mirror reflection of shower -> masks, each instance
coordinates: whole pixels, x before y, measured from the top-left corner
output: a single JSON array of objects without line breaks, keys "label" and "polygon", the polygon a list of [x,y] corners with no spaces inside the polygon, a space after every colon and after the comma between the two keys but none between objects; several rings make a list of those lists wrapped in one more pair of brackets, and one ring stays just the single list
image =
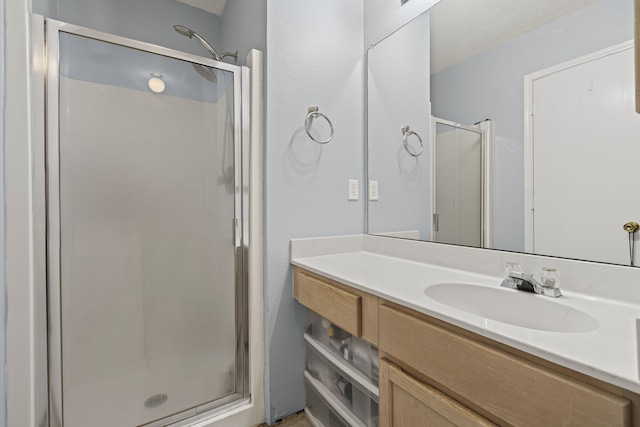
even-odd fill
[{"label": "mirror reflection of shower", "polygon": [[[222,176],[219,177],[219,183],[223,184],[228,194],[234,192],[233,144],[233,125],[232,108],[227,107],[233,103],[233,99],[231,95],[230,84],[227,80],[227,73],[223,72],[224,81],[225,101],[227,106],[226,110],[225,127],[224,131],[222,165]],[[238,50],[234,53],[228,52],[224,52],[220,54],[202,37],[194,31],[182,25],[173,25],[174,30],[185,37],[194,38],[199,41],[206,50],[210,53],[214,60],[222,62],[225,57],[232,57],[237,63],[238,55]],[[212,83],[217,83],[217,77],[213,68],[194,63],[192,66],[199,75]]]}]

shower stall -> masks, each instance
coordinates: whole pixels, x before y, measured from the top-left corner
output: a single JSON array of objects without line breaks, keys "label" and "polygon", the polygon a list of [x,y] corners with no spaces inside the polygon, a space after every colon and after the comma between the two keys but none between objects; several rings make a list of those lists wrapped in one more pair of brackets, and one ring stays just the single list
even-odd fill
[{"label": "shower stall", "polygon": [[248,246],[248,68],[233,65],[52,20],[41,20],[46,29],[34,50],[42,52],[46,108],[46,142],[43,153],[46,200],[41,207],[46,223],[46,355],[39,354],[46,365],[48,425],[62,427],[164,426],[193,420],[248,400],[247,254]]},{"label": "shower stall", "polygon": [[488,247],[490,230],[487,224],[489,203],[487,201],[489,168],[487,161],[490,154],[487,126],[491,122],[468,126],[432,116],[431,179],[432,241],[437,242],[455,244],[477,247]]}]

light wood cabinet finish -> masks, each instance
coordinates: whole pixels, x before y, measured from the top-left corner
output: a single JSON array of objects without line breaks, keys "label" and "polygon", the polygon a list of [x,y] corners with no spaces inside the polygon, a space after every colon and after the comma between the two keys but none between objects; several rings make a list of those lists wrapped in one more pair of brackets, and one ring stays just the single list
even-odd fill
[{"label": "light wood cabinet finish", "polygon": [[356,336],[361,337],[379,347],[382,360],[380,364],[380,425],[384,427],[469,425],[530,426],[577,426],[581,427],[610,426],[627,426],[640,427],[640,395],[577,372],[407,308],[295,266],[294,271],[294,297],[304,305]]},{"label": "light wood cabinet finish", "polygon": [[495,425],[432,387],[418,381],[404,372],[399,368],[383,358],[380,362],[380,427],[413,427],[417,426],[430,427],[486,427]]},{"label": "light wood cabinet finish", "polygon": [[344,330],[353,335],[364,339],[375,345],[378,345],[378,298],[370,294],[360,291],[300,268],[294,266],[294,290],[293,295],[295,299],[308,308],[334,323]]},{"label": "light wood cabinet finish", "polygon": [[[462,335],[435,325],[408,312],[382,304],[379,309],[380,333],[379,338],[380,350],[428,377],[435,385],[500,425],[531,426],[631,426],[631,405],[629,400],[560,374]],[[381,383],[381,399],[388,399],[382,394],[383,387]]]}]

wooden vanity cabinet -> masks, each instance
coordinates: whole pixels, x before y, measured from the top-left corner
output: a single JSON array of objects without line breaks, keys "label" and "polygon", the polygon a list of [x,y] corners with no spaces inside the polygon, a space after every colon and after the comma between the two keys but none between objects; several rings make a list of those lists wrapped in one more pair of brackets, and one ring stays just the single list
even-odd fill
[{"label": "wooden vanity cabinet", "polygon": [[[480,418],[468,418],[477,424],[452,424],[457,425],[545,426],[623,426],[640,425],[637,421],[632,425],[632,402],[620,392],[616,394],[577,379],[569,376],[497,347],[477,339],[471,334],[420,313],[383,301],[379,309],[379,332],[380,356],[393,362],[384,362],[385,369],[399,370],[414,382],[415,390],[420,384],[427,390],[436,390],[459,405],[457,412],[462,416],[473,414]],[[395,400],[393,375],[388,375],[383,382],[381,373],[380,395],[381,427],[407,425],[396,422],[398,418],[388,403]],[[416,400],[427,406],[432,406],[433,397],[425,399],[414,393]],[[437,423],[420,425],[449,425]]]},{"label": "wooden vanity cabinet", "polygon": [[380,354],[379,427],[452,426],[513,426],[640,427],[640,399],[639,395],[566,368],[420,313],[296,267],[294,271],[294,296],[299,302],[353,334],[379,347]]}]

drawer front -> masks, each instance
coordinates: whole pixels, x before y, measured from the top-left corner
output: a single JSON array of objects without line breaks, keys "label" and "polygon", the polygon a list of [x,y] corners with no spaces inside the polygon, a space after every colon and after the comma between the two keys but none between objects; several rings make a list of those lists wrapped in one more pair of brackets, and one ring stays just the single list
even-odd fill
[{"label": "drawer front", "polygon": [[630,404],[628,400],[574,380],[435,325],[415,316],[382,304],[379,309],[380,329],[380,350],[394,357],[423,374],[472,405],[476,406],[498,418],[502,423],[520,426],[629,426],[631,421]]},{"label": "drawer front", "polygon": [[294,298],[311,310],[326,318],[354,336],[362,337],[362,297],[356,294],[340,288],[328,282],[296,268],[294,271]]},{"label": "drawer front", "polygon": [[417,426],[432,427],[490,427],[495,425],[442,393],[408,375],[399,368],[383,359],[380,363],[381,381],[381,396],[380,427],[412,427]]}]

